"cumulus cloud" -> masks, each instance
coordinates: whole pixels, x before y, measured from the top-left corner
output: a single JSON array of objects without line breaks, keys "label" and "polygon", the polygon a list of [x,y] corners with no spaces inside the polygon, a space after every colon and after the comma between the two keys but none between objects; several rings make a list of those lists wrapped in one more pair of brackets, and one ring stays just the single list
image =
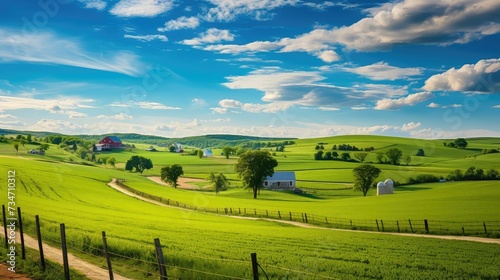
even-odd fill
[{"label": "cumulus cloud", "polygon": [[209,51],[213,51],[218,52],[222,54],[237,54],[247,52],[253,53],[254,52],[266,52],[278,49],[281,46],[277,43],[268,41],[257,41],[246,44],[242,45],[229,44],[225,45],[221,44],[204,46],[203,50]]},{"label": "cumulus cloud", "polygon": [[442,106],[436,103],[432,102],[430,104],[425,107],[434,108],[439,108]]},{"label": "cumulus cloud", "polygon": [[408,122],[410,123],[403,124],[403,126],[401,128],[402,131],[408,131],[413,130],[421,126],[421,123],[420,122],[414,123],[416,122]]},{"label": "cumulus cloud", "polygon": [[434,97],[432,93],[428,92],[421,92],[419,93],[411,94],[405,97],[400,98],[396,99],[391,99],[387,98],[377,101],[375,108],[377,110],[394,110],[399,109],[406,106],[413,106],[417,104],[427,100]]},{"label": "cumulus cloud", "polygon": [[139,102],[138,101],[137,106],[144,109],[161,110],[179,110],[182,108],[178,107],[173,107],[169,106],[156,102]]},{"label": "cumulus cloud", "polygon": [[47,111],[53,114],[61,114],[66,115],[71,118],[82,118],[87,117],[86,113],[75,111],[77,109],[91,108],[93,107],[87,104],[95,102],[91,99],[73,98],[68,97],[56,99],[38,99],[26,97],[4,96],[0,96],[0,112],[2,111],[26,109],[42,110]]},{"label": "cumulus cloud", "polygon": [[30,63],[38,63],[62,65],[106,71],[119,73],[131,76],[138,76],[144,72],[144,66],[135,54],[125,51],[116,51],[105,53],[94,54],[84,49],[79,42],[72,40],[63,38],[48,32],[41,31],[31,34],[24,34],[19,30],[9,30],[0,28],[0,62],[20,61]]},{"label": "cumulus cloud", "polygon": [[285,6],[295,5],[301,1],[299,0],[261,0],[257,1],[253,0],[242,0],[238,1],[228,0],[208,0],[214,7],[209,9],[205,17],[206,21],[223,21],[227,22],[235,20],[240,15],[248,15],[253,17],[258,20],[264,20],[268,18],[269,14],[268,12],[274,9]]},{"label": "cumulus cloud", "polygon": [[500,104],[499,105],[495,105],[491,107],[494,108],[500,109]]},{"label": "cumulus cloud", "polygon": [[247,112],[256,113],[273,113],[286,110],[294,105],[288,102],[276,102],[265,104],[247,103],[243,103],[239,101],[231,99],[224,99],[219,102],[219,107],[211,108],[211,110],[215,113],[223,114],[228,112],[230,108],[231,109],[240,109]]},{"label": "cumulus cloud", "polygon": [[167,31],[185,29],[194,29],[200,25],[200,20],[196,17],[187,17],[183,16],[173,20],[171,20],[165,23],[165,27],[161,27],[157,29],[159,32],[163,32]]},{"label": "cumulus cloud", "polygon": [[330,63],[332,62],[341,60],[341,58],[337,53],[332,50],[326,50],[328,51],[324,51],[319,54],[318,57],[319,58],[325,62]]},{"label": "cumulus cloud", "polygon": [[208,43],[215,43],[223,41],[233,41],[234,39],[234,35],[229,32],[231,31],[226,30],[222,30],[215,28],[210,28],[205,32],[200,34],[200,36],[196,38],[183,40],[182,43],[186,45],[200,45]]},{"label": "cumulus cloud", "polygon": [[92,8],[99,10],[103,10],[106,8],[107,4],[105,1],[99,0],[77,0],[80,2],[84,4],[85,4],[85,8],[91,9]]},{"label": "cumulus cloud", "polygon": [[159,40],[167,43],[168,39],[166,36],[162,35],[132,35],[126,34],[125,33],[124,38],[128,38],[137,40],[141,41],[146,42],[154,40]]},{"label": "cumulus cloud", "polygon": [[106,119],[123,120],[132,120],[133,118],[133,117],[122,112],[122,113],[114,115],[98,115],[97,118],[100,119]]},{"label": "cumulus cloud", "polygon": [[[253,52],[262,51],[278,50],[282,52],[307,52],[320,58],[320,54],[333,49],[339,45],[344,46],[348,50],[355,50],[365,52],[387,50],[399,45],[412,44],[445,46],[446,45],[467,43],[489,35],[500,33],[500,2],[492,0],[478,0],[474,1],[464,0],[449,1],[441,0],[406,0],[398,3],[391,3],[367,10],[368,16],[349,26],[336,27],[331,29],[319,28],[293,38],[283,38],[274,42],[267,42],[263,46],[262,42],[252,42],[244,45],[210,46],[203,49],[225,53],[232,53],[250,51],[248,47],[254,45]],[[235,14],[229,9],[233,6],[228,3],[226,7],[226,12],[216,13],[222,18],[234,19]],[[245,1],[212,0],[219,2],[248,3]],[[278,5],[285,1],[272,1]],[[263,3],[268,1],[260,1],[257,3]]]},{"label": "cumulus cloud", "polygon": [[20,121],[0,121],[0,125],[11,127],[18,126],[25,126],[25,123],[24,123]]},{"label": "cumulus cloud", "polygon": [[10,114],[0,114],[0,119],[2,118],[6,119],[4,118],[10,118],[14,119],[17,118],[17,117]]},{"label": "cumulus cloud", "polygon": [[355,67],[346,67],[340,68],[344,71],[349,72],[368,77],[369,79],[376,80],[391,80],[406,79],[410,77],[415,76],[422,75],[422,72],[420,68],[401,68],[389,65],[388,63],[382,61],[377,63],[365,66]]},{"label": "cumulus cloud", "polygon": [[440,90],[447,91],[455,91],[470,92],[487,93],[500,92],[500,59],[491,59],[481,60],[474,64],[466,64],[458,69],[452,68],[441,74],[437,74],[432,76],[426,80],[423,89],[429,91],[436,91]]},{"label": "cumulus cloud", "polygon": [[122,0],[115,4],[110,11],[110,13],[116,16],[123,17],[154,17],[160,14],[162,14],[172,9],[174,5],[174,0]]}]

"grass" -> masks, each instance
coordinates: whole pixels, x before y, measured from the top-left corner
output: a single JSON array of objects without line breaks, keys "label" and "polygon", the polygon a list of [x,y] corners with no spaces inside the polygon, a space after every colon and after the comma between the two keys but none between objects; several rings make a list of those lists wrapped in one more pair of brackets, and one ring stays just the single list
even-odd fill
[{"label": "grass", "polygon": [[[138,279],[156,279],[153,239],[160,238],[167,261],[171,277],[189,279],[221,279],[210,275],[191,271],[192,269],[250,279],[250,252],[257,252],[259,261],[271,279],[317,279],[319,275],[343,279],[382,278],[391,279],[500,278],[497,266],[500,261],[498,245],[469,242],[380,235],[358,232],[341,232],[300,228],[264,221],[250,221],[156,206],[126,196],[105,185],[113,178],[124,178],[127,185],[142,191],[204,207],[242,207],[311,213],[328,216],[355,219],[413,219],[450,220],[459,222],[497,220],[499,216],[500,188],[496,182],[453,182],[407,186],[397,189],[395,195],[376,197],[372,189],[367,198],[352,190],[331,190],[332,186],[343,187],[352,182],[351,170],[359,163],[313,161],[312,156],[316,142],[329,142],[328,146],[344,143],[360,147],[375,146],[376,152],[399,146],[406,154],[424,146],[427,157],[419,161],[415,156],[410,166],[376,165],[384,171],[381,178],[403,179],[412,174],[428,173],[442,175],[456,168],[464,170],[472,164],[479,168],[493,168],[499,154],[477,155],[477,148],[496,147],[498,139],[476,139],[470,141],[471,151],[443,147],[442,141],[422,140],[368,136],[348,136],[319,139],[299,139],[296,145],[286,147],[286,152],[278,154],[279,170],[296,170],[301,184],[319,189],[302,196],[289,193],[263,191],[258,200],[253,200],[250,193],[239,188],[233,188],[216,196],[213,192],[200,192],[175,189],[158,185],[138,174],[125,172],[117,168],[69,164],[69,158],[78,163],[77,159],[71,154],[52,146],[44,157],[20,153],[18,157],[12,145],[0,144],[0,158],[0,174],[7,174],[7,170],[17,170],[16,203],[22,208],[27,232],[34,236],[34,215],[40,215],[42,222],[42,234],[47,242],[57,243],[59,223],[66,223],[70,251],[103,266],[101,231],[106,231],[111,252],[131,259],[114,256],[113,264],[117,272]],[[143,175],[158,175],[161,166],[176,163],[183,165],[186,176],[205,179],[209,171],[224,172],[236,184],[238,179],[232,168],[236,158],[199,158],[164,152],[152,153],[136,149],[132,151],[110,152],[105,156],[113,156],[121,164],[133,154],[149,156],[155,165],[154,169],[145,171]],[[6,192],[6,176],[0,175],[0,191]],[[2,196],[0,202],[5,205],[8,197]]]}]

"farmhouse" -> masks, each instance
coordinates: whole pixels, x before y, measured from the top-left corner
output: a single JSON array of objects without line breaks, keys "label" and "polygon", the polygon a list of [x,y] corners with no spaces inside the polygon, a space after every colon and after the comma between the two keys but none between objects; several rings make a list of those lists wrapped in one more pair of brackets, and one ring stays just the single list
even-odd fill
[{"label": "farmhouse", "polygon": [[213,155],[213,153],[211,149],[203,149],[203,157],[212,157]]},{"label": "farmhouse", "polygon": [[[120,139],[118,137],[114,136],[108,136],[106,137],[100,141],[99,140],[100,147],[101,150],[108,150],[114,148],[118,148],[122,147],[122,143]],[[99,145],[96,145],[96,149],[97,147]]]},{"label": "farmhouse", "polygon": [[294,189],[296,186],[296,182],[295,173],[293,172],[276,172],[271,176],[267,176],[263,183],[264,188],[269,189],[273,189],[277,190],[278,189],[282,190],[289,189]]}]

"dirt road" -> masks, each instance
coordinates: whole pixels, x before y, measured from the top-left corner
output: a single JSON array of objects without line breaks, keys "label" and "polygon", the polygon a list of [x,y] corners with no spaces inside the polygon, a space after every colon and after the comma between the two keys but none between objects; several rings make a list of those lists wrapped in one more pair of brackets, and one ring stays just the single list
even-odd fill
[{"label": "dirt road", "polygon": [[[83,274],[90,279],[101,280],[105,280],[109,279],[109,274],[108,270],[87,262],[77,257],[72,254],[68,253],[68,261],[70,268],[74,269],[78,271]],[[62,250],[49,245],[43,242],[43,249],[45,258],[56,262],[63,265]],[[25,246],[33,249],[38,250],[38,242],[36,239],[24,234],[24,238]],[[114,273],[114,279],[119,280],[133,280],[122,276]],[[18,244],[20,244],[20,236],[17,232],[16,237]],[[0,226],[0,232],[3,232],[3,227]],[[6,278],[0,278],[1,280]]]},{"label": "dirt road", "polygon": [[[271,219],[240,216],[231,216],[221,215],[226,217],[243,219],[254,220],[263,220],[273,222],[283,223],[293,225],[298,227],[318,229],[323,230],[341,231],[350,232],[360,232],[374,234],[378,234],[393,235],[413,237],[427,238],[431,238],[449,240],[456,240],[476,242],[485,243],[500,244],[500,239],[484,238],[480,237],[462,236],[435,235],[421,234],[400,233],[390,232],[382,232],[362,231],[358,230],[338,229],[321,227],[313,225],[297,222]],[[139,199],[147,202],[166,207],[171,207],[188,211],[194,211],[192,210],[187,210],[183,208],[180,208],[163,204],[157,201],[145,198],[125,190],[116,184],[116,179],[113,179],[112,182],[108,183],[109,186],[125,194]]]}]

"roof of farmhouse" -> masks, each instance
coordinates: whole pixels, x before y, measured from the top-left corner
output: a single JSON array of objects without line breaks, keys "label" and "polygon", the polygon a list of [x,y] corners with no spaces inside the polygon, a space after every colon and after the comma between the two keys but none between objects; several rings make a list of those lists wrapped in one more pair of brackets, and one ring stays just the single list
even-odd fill
[{"label": "roof of farmhouse", "polygon": [[121,140],[116,136],[108,136],[112,141],[117,142],[121,142]]},{"label": "roof of farmhouse", "polygon": [[296,180],[295,176],[295,172],[288,172],[278,171],[273,174],[273,176],[268,176],[267,175],[266,180],[272,180],[285,181]]}]

